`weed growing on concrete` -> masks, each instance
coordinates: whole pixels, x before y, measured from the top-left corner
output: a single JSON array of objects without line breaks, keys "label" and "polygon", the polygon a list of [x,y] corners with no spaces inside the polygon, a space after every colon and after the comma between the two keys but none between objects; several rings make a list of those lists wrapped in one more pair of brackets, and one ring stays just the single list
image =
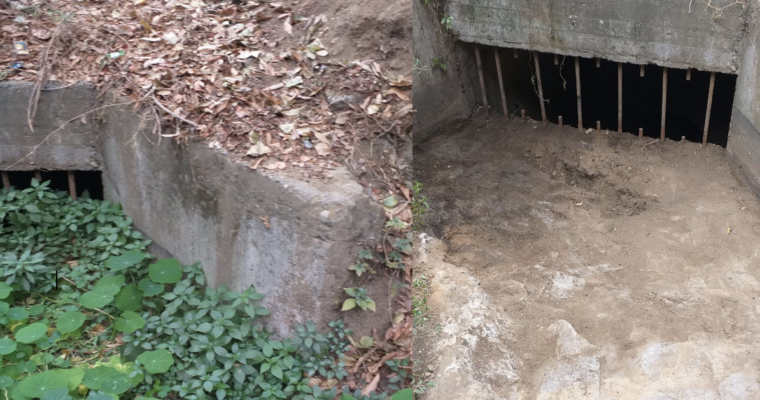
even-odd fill
[{"label": "weed growing on concrete", "polygon": [[[318,333],[313,323],[295,327],[295,337],[282,340],[273,338],[259,323],[270,311],[256,304],[265,296],[251,287],[242,292],[206,287],[203,269],[197,264],[185,268],[175,259],[156,260],[144,250],[149,242],[131,228],[131,219],[123,215],[120,206],[84,197],[74,201],[66,193],[50,191],[47,183],[32,182],[32,187],[22,190],[0,189],[0,334],[0,388],[7,399],[87,399],[91,400],[177,398],[192,400],[211,399],[292,399],[301,400],[334,399],[339,393],[336,383],[347,377],[343,355],[350,347],[350,334],[341,321],[330,322],[328,333]],[[358,288],[353,297],[360,307],[374,309],[374,303]],[[355,397],[362,400],[387,399],[386,393]],[[388,365],[392,376],[403,375]]]},{"label": "weed growing on concrete", "polygon": [[443,71],[447,71],[447,67],[446,65],[440,57],[436,57],[431,60],[431,67],[434,71],[435,68],[439,68]]},{"label": "weed growing on concrete", "polygon": [[423,185],[419,182],[415,181],[412,187],[412,200],[411,205],[413,217],[413,230],[418,231],[425,225],[424,220],[424,214],[430,207],[425,196],[421,194],[422,188]]},{"label": "weed growing on concrete", "polygon": [[363,310],[370,310],[375,311],[376,307],[375,302],[368,296],[365,288],[344,288],[345,291],[350,297],[343,302],[342,311],[347,311],[353,309],[358,306]]},{"label": "weed growing on concrete", "polygon": [[428,286],[427,277],[424,275],[419,275],[414,277],[413,286],[415,293],[413,300],[413,308],[412,310],[414,327],[416,333],[418,327],[422,327],[428,319],[429,308],[427,304],[428,290]]},{"label": "weed growing on concrete", "polygon": [[453,17],[452,17],[448,15],[444,15],[444,16],[441,21],[441,23],[446,29],[450,30],[452,29]]},{"label": "weed growing on concrete", "polygon": [[361,278],[362,274],[368,271],[371,273],[376,273],[370,266],[367,261],[374,261],[374,258],[370,249],[363,249],[358,253],[357,259],[355,263],[348,267],[348,269],[354,271]]}]

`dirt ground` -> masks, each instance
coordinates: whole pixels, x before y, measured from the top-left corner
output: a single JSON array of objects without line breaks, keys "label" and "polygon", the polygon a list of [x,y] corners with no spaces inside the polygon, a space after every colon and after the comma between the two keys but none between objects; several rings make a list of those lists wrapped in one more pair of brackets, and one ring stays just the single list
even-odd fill
[{"label": "dirt ground", "polygon": [[662,400],[671,399],[730,400],[760,398],[760,299],[760,204],[731,174],[722,148],[691,143],[662,142],[616,133],[585,133],[572,128],[543,127],[539,122],[480,120],[414,147],[415,178],[422,183],[430,205],[425,233],[416,238],[415,277],[424,275],[429,286],[429,320],[414,333],[418,381],[435,382],[422,399],[638,399]]}]

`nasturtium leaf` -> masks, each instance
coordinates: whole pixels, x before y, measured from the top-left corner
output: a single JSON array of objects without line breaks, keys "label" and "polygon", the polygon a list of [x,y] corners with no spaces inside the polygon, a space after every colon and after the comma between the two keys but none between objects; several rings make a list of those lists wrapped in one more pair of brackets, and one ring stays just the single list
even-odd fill
[{"label": "nasturtium leaf", "polygon": [[413,400],[413,389],[411,388],[407,388],[397,392],[391,396],[391,400]]},{"label": "nasturtium leaf", "polygon": [[80,297],[80,302],[81,306],[92,309],[97,308],[101,308],[107,305],[113,301],[115,294],[119,292],[119,288],[114,286],[109,285],[107,286],[97,287],[91,291],[84,294]]},{"label": "nasturtium leaf", "polygon": [[140,308],[143,297],[143,291],[139,289],[133,284],[129,284],[120,291],[117,295],[115,299],[115,304],[118,309],[124,311],[135,311]]},{"label": "nasturtium leaf", "polygon": [[84,369],[80,368],[69,368],[67,369],[59,369],[53,370],[57,373],[67,379],[67,383],[69,390],[75,390],[82,381],[85,373]]},{"label": "nasturtium leaf", "polygon": [[13,353],[16,349],[17,345],[16,341],[6,338],[2,338],[4,339],[0,339],[0,355],[5,355]]},{"label": "nasturtium leaf", "polygon": [[37,316],[42,314],[45,310],[45,306],[42,304],[39,304],[29,307],[28,311],[31,317],[32,316]]},{"label": "nasturtium leaf", "polygon": [[106,267],[113,271],[120,271],[136,265],[145,259],[146,254],[138,251],[131,250],[125,252],[119,256],[115,256],[111,257],[106,260]]},{"label": "nasturtium leaf", "polygon": [[6,315],[10,308],[10,305],[6,302],[0,302],[0,317]]},{"label": "nasturtium leaf", "polygon": [[10,377],[6,375],[2,375],[1,377],[0,375],[0,389],[3,389],[8,387],[12,385],[14,382],[13,378]]},{"label": "nasturtium leaf", "polygon": [[117,275],[113,276],[106,276],[101,278],[95,283],[94,287],[97,288],[105,286],[114,286],[120,288],[124,286],[126,279],[124,275]]},{"label": "nasturtium leaf", "polygon": [[10,285],[4,282],[0,282],[0,299],[4,299],[8,297],[13,290]]},{"label": "nasturtium leaf", "polygon": [[80,328],[83,324],[87,317],[82,313],[78,311],[70,311],[64,313],[60,315],[56,323],[56,329],[63,334],[72,332]]},{"label": "nasturtium leaf", "polygon": [[131,386],[129,376],[127,373],[119,371],[114,368],[106,366],[97,366],[97,367],[86,369],[83,380],[83,384],[90,389],[99,390],[107,394],[112,394],[116,395],[126,392]]},{"label": "nasturtium leaf", "polygon": [[115,329],[122,332],[128,333],[132,333],[141,328],[145,326],[145,321],[142,316],[132,311],[125,311],[120,317],[116,318],[114,325]]},{"label": "nasturtium leaf", "polygon": [[148,297],[153,296],[160,294],[164,291],[164,285],[159,283],[155,283],[146,278],[141,280],[138,284],[138,288],[144,292],[144,296]]},{"label": "nasturtium leaf", "polygon": [[47,324],[41,323],[35,323],[22,328],[15,334],[16,340],[20,343],[32,343],[36,341],[45,336],[48,328]]},{"label": "nasturtium leaf", "polygon": [[29,314],[27,310],[23,308],[19,307],[12,307],[14,308],[10,308],[6,314],[9,320],[16,321],[24,320],[25,319],[29,317]]},{"label": "nasturtium leaf", "polygon": [[68,395],[68,388],[57,388],[47,392],[40,400],[72,400],[72,397]]},{"label": "nasturtium leaf", "polygon": [[23,395],[32,398],[41,398],[48,392],[58,388],[68,388],[68,379],[54,370],[49,370],[37,374],[31,375],[20,382],[20,389]]},{"label": "nasturtium leaf", "polygon": [[174,364],[174,360],[170,352],[162,349],[163,350],[149,351],[140,354],[137,359],[145,368],[145,370],[152,374],[163,373],[167,371]]},{"label": "nasturtium leaf", "polygon": [[175,259],[162,259],[149,266],[149,276],[152,282],[159,283],[172,284],[180,281],[182,274],[182,268],[179,262]]},{"label": "nasturtium leaf", "polygon": [[[100,392],[90,391],[86,400],[115,400],[113,399],[115,398],[110,395]],[[142,397],[141,400],[143,399]]]}]

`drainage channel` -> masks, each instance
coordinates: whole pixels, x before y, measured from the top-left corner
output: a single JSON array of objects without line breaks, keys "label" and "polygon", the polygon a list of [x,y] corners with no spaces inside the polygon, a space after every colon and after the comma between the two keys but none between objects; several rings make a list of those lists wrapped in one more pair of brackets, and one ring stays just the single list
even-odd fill
[{"label": "drainage channel", "polygon": [[32,178],[40,182],[50,181],[50,188],[59,191],[68,191],[71,197],[75,199],[82,197],[96,199],[103,199],[103,187],[100,171],[0,171],[0,176],[4,188],[9,188],[24,189],[31,186]]},{"label": "drainage channel", "polygon": [[736,80],[735,75],[700,70],[668,68],[650,64],[642,65],[608,61],[598,57],[593,59],[532,51],[479,46],[475,44],[474,49],[480,87],[480,99],[487,112],[494,112],[509,117],[531,118],[560,125],[571,125],[578,128],[627,132],[654,138],[717,144],[723,147],[727,144]]}]

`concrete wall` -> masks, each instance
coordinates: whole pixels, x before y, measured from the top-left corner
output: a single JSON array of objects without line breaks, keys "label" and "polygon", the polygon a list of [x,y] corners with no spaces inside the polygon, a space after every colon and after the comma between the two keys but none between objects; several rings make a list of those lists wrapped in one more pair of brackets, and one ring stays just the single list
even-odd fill
[{"label": "concrete wall", "polygon": [[[425,6],[421,1],[415,0],[413,4],[413,52],[415,60],[419,60],[422,70],[414,70],[413,83],[413,102],[415,111],[414,130],[414,142],[420,142],[437,131],[469,117],[475,103],[475,89],[478,88],[477,73],[473,75],[467,71],[477,71],[474,56],[463,43],[457,42],[443,31],[438,18],[431,6]],[[431,68],[433,58],[440,58],[447,66],[446,71]]]},{"label": "concrete wall", "polygon": [[756,39],[760,36],[760,13],[758,4],[754,2],[750,5],[751,11],[746,38],[743,43],[740,55],[740,67],[737,81],[732,118],[727,149],[727,156],[733,168],[735,175],[746,184],[756,195],[760,196],[760,131],[760,77],[760,49]]},{"label": "concrete wall", "polygon": [[[0,82],[0,170],[33,170],[38,169],[61,170],[97,170],[99,166],[99,158],[94,147],[94,113],[64,125],[67,121],[92,109],[96,99],[90,86],[83,84],[60,90],[43,91],[41,95],[36,116],[33,122],[34,132],[30,131],[27,121],[27,111],[30,98],[33,92],[30,85],[7,82]],[[63,128],[53,133],[62,124]]]},{"label": "concrete wall", "polygon": [[[251,284],[267,296],[263,301],[273,314],[266,324],[276,332],[286,335],[293,324],[311,320],[319,324],[342,317],[357,333],[370,334],[373,327],[382,332],[389,324],[388,280],[384,279],[356,281],[355,274],[347,270],[362,247],[372,247],[379,241],[384,218],[382,207],[370,200],[346,169],[337,168],[326,180],[306,182],[295,172],[265,173],[233,160],[221,151],[210,148],[205,141],[191,141],[184,144],[165,138],[158,145],[152,118],[142,119],[129,105],[106,108],[86,124],[77,122],[40,148],[53,158],[34,158],[35,164],[19,164],[14,169],[42,168],[72,170],[92,168],[91,160],[103,159],[101,164],[93,164],[103,170],[105,198],[122,204],[126,213],[133,218],[135,226],[153,240],[157,255],[177,257],[183,264],[201,262],[211,285],[243,290]],[[15,162],[19,153],[38,143],[62,122],[97,106],[96,94],[89,86],[78,86],[64,91],[43,93],[39,115],[39,127],[34,135],[24,135],[23,126],[26,122],[25,106],[33,85],[25,83],[8,83],[0,87],[0,101],[3,105],[0,126],[4,136],[0,164],[5,166]],[[345,297],[342,287],[365,286],[378,307],[376,313],[356,311],[340,313],[340,304]],[[267,219],[271,227],[267,227],[262,219]]]},{"label": "concrete wall", "polygon": [[737,69],[737,50],[743,37],[745,8],[742,4],[720,0],[667,1],[653,0],[618,0],[590,2],[586,0],[448,0],[447,13],[453,17],[453,31],[455,36],[462,41],[502,47],[529,49],[558,54],[590,57],[599,56],[615,61],[643,64],[649,63],[678,68],[692,67],[697,69],[731,73]]}]

